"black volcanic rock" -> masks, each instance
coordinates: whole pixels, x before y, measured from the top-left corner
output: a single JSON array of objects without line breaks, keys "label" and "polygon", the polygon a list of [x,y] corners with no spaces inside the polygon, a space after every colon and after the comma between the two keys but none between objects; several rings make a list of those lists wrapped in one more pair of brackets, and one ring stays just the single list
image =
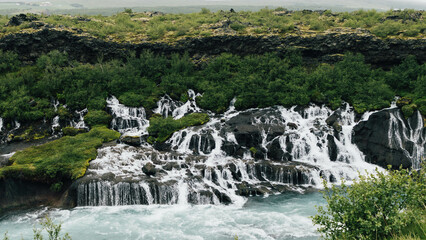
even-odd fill
[{"label": "black volcanic rock", "polygon": [[[379,165],[386,168],[389,164],[394,168],[398,168],[401,166],[404,168],[408,168],[412,165],[411,161],[404,152],[407,148],[409,150],[413,143],[401,137],[402,147],[389,143],[395,140],[389,139],[389,130],[391,114],[398,114],[399,109],[392,109],[390,110],[385,110],[372,114],[367,121],[360,122],[359,124],[354,127],[353,141],[365,155],[366,161]],[[400,136],[403,136],[402,131],[404,126],[398,126]],[[408,123],[405,119],[404,122],[405,127],[407,127]]]},{"label": "black volcanic rock", "polygon": [[94,63],[101,57],[105,60],[120,58],[124,59],[130,52],[134,52],[138,55],[146,50],[167,55],[174,53],[187,53],[191,56],[215,56],[225,52],[239,55],[262,54],[269,52],[275,52],[283,54],[294,49],[299,49],[305,61],[314,63],[319,62],[328,62],[332,63],[341,60],[340,56],[346,52],[355,52],[363,54],[367,63],[386,68],[398,64],[409,55],[414,55],[421,64],[426,62],[426,39],[401,39],[397,38],[381,39],[367,33],[337,33],[319,34],[307,37],[294,35],[285,37],[273,36],[264,37],[228,35],[199,38],[188,38],[180,40],[172,44],[152,42],[146,42],[138,44],[108,42],[103,40],[85,36],[78,36],[70,32],[53,30],[46,26],[34,33],[20,33],[6,36],[0,39],[0,49],[7,51],[16,51],[24,62],[33,62],[41,55],[56,50],[67,52],[71,59],[85,62]]}]

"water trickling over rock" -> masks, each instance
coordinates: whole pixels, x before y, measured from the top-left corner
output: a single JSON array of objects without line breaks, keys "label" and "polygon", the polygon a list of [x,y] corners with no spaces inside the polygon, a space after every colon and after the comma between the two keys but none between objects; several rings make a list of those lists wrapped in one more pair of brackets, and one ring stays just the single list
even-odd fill
[{"label": "water trickling over rock", "polygon": [[[369,152],[359,140],[363,129],[375,123],[375,116],[383,114],[389,117],[381,122],[389,126],[383,131],[394,134],[387,136],[385,145],[397,146],[411,161],[424,154],[424,145],[425,133],[421,117],[417,116],[408,120],[402,118],[398,109],[394,108],[364,115],[358,123],[355,119],[355,113],[348,104],[335,111],[323,106],[312,105],[306,108],[293,107],[289,109],[279,106],[261,109],[251,109],[237,112],[233,106],[234,98],[228,111],[223,114],[209,114],[211,119],[206,125],[187,128],[174,133],[166,142],[156,149],[142,140],[140,144],[132,146],[121,144],[100,149],[98,158],[92,161],[85,177],[77,181],[74,185],[78,206],[92,205],[165,204],[194,204],[243,203],[246,196],[274,194],[289,191],[302,192],[310,188],[321,188],[322,179],[338,183],[343,179],[349,181],[357,178],[359,172],[374,171],[378,166],[365,161],[373,162]],[[112,127],[124,134],[140,136],[147,134],[146,130],[149,124],[143,108],[129,108],[120,104],[116,98],[109,98],[108,107],[113,116]],[[166,117],[171,116],[177,119],[191,112],[203,112],[195,103],[195,94],[192,90],[186,103],[177,102],[166,96],[160,99],[154,112]]]}]

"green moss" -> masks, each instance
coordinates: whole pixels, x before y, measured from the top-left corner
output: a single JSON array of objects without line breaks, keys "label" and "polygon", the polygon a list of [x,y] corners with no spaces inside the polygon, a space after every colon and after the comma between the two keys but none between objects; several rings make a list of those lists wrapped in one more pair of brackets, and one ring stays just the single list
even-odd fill
[{"label": "green moss", "polygon": [[84,118],[84,120],[89,126],[102,125],[109,125],[110,121],[112,120],[112,116],[102,110],[92,110],[94,111],[89,111]]},{"label": "green moss", "polygon": [[9,135],[9,137],[12,141],[17,142],[24,141],[29,142],[29,141],[42,139],[48,136],[49,135],[46,131],[44,132],[40,132],[34,131],[33,127],[31,126],[25,130],[24,133],[23,133],[19,135],[12,135],[14,134]]},{"label": "green moss", "polygon": [[167,140],[173,133],[179,130],[192,126],[202,125],[208,122],[210,119],[208,115],[204,113],[192,113],[180,119],[176,120],[171,117],[165,118],[161,116],[155,115],[150,118],[150,126],[148,127],[148,131],[150,135],[147,141],[151,143],[158,142],[163,142]]},{"label": "green moss", "polygon": [[410,104],[412,105],[404,105],[401,109],[405,117],[408,118],[412,116],[417,108],[418,107],[414,104]]},{"label": "green moss", "polygon": [[104,126],[97,126],[87,133],[80,134],[76,136],[66,136],[60,139],[38,146],[28,148],[15,154],[9,159],[14,163],[10,166],[0,168],[0,178],[4,177],[19,178],[49,183],[58,183],[77,179],[83,176],[85,173],[90,161],[96,158],[97,154],[97,148],[101,147],[103,143],[117,139],[121,136],[118,132],[111,130]]},{"label": "green moss", "polygon": [[62,128],[62,131],[65,136],[74,136],[80,133],[82,133],[86,131],[83,129],[79,129],[72,127],[64,127],[66,128]]},{"label": "green moss", "polygon": [[251,147],[250,150],[253,156],[254,155],[256,154],[258,150],[254,147]]},{"label": "green moss", "polygon": [[403,107],[403,106],[411,104],[412,100],[410,97],[402,97],[398,99],[396,103],[398,107]]}]

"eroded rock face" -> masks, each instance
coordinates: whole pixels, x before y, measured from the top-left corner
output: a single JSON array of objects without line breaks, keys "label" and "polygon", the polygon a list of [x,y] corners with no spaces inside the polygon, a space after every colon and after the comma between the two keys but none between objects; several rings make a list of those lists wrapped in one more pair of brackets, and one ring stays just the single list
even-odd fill
[{"label": "eroded rock face", "polygon": [[210,159],[206,156],[202,156],[165,152],[160,152],[148,147],[134,147],[123,145],[102,148],[98,158],[92,162],[85,176],[74,183],[69,191],[67,202],[71,202],[78,206],[119,205],[144,204],[175,204],[180,203],[203,204],[231,204],[243,196],[263,195],[308,188],[314,184],[310,172],[319,170],[316,167],[301,163],[288,163],[276,164],[269,161],[259,161],[230,159],[224,162],[209,163]]},{"label": "eroded rock face", "polygon": [[24,22],[31,22],[36,20],[38,19],[34,16],[33,15],[19,14],[20,15],[13,16],[9,21],[7,24],[7,26],[18,26],[22,24]]},{"label": "eroded rock face", "polygon": [[353,130],[354,134],[353,141],[365,155],[365,160],[386,168],[389,165],[396,169],[400,166],[404,168],[417,167],[420,161],[426,145],[426,133],[421,115],[418,112],[408,119],[405,119],[399,109],[391,109],[377,112],[371,115],[367,121],[360,122]]},{"label": "eroded rock face", "polygon": [[0,182],[0,215],[3,211],[19,207],[30,207],[39,206],[40,204],[47,205],[55,206],[59,205],[64,206],[60,201],[63,192],[57,193],[50,190],[50,185],[41,183],[37,183],[24,180],[14,179],[2,179]]},{"label": "eroded rock face", "polygon": [[98,39],[88,37],[78,36],[66,31],[58,31],[44,27],[39,31],[31,34],[21,33],[4,37],[0,41],[0,49],[17,52],[22,60],[26,62],[33,62],[41,55],[56,50],[67,52],[71,59],[86,62],[95,63],[100,55],[105,60],[117,58],[125,58],[132,50],[138,55],[145,50],[150,50],[156,53],[166,54],[187,52],[192,56],[214,56],[225,52],[239,55],[262,54],[269,52],[285,53],[290,48],[296,48],[301,50],[302,55],[307,62],[335,62],[341,60],[339,55],[348,52],[357,52],[364,55],[367,63],[387,68],[399,63],[409,55],[414,55],[420,63],[426,62],[426,39],[380,39],[368,33],[332,33],[309,36],[288,36],[283,38],[277,36],[265,37],[243,36],[226,35],[201,38],[190,38],[179,41],[173,44],[158,43],[124,44],[103,41]]}]

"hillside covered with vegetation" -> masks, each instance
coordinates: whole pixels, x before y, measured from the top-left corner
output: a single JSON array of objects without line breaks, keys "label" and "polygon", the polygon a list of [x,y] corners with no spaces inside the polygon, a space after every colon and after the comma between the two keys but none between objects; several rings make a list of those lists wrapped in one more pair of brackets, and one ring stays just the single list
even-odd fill
[{"label": "hillside covered with vegetation", "polygon": [[[196,99],[200,107],[219,113],[224,112],[233,98],[237,96],[236,109],[243,109],[281,105],[288,107],[296,105],[306,106],[310,103],[326,104],[333,108],[339,107],[344,101],[350,103],[358,113],[388,107],[395,96],[406,97],[404,109],[407,117],[417,108],[426,116],[426,64],[420,65],[414,57],[409,57],[389,71],[385,71],[379,68],[373,68],[364,62],[363,56],[348,53],[343,60],[333,65],[321,64],[315,67],[304,67],[301,57],[296,52],[281,56],[271,53],[262,55],[240,56],[228,54],[222,54],[201,65],[195,65],[187,55],[166,56],[145,52],[138,56],[130,56],[125,60],[115,60],[92,65],[69,60],[67,54],[56,51],[40,57],[34,65],[23,65],[14,52],[0,52],[0,116],[7,122],[15,121],[28,122],[52,118],[57,115],[64,118],[72,111],[87,108],[92,111],[105,109],[107,96],[114,95],[126,106],[142,106],[148,109],[154,108],[158,99],[166,93],[175,99],[184,101],[188,99],[187,90],[192,89],[204,95]],[[68,109],[60,108],[56,111],[51,104],[53,98],[67,105]]]},{"label": "hillside covered with vegetation", "polygon": [[38,30],[43,27],[51,29],[67,30],[79,35],[90,36],[109,41],[140,43],[138,42],[154,41],[173,42],[177,40],[189,37],[205,37],[221,35],[245,35],[256,36],[275,35],[279,36],[294,35],[303,35],[303,36],[328,32],[356,32],[366,34],[371,34],[383,38],[389,37],[418,38],[424,38],[426,29],[425,12],[412,10],[380,12],[375,10],[362,10],[351,12],[335,13],[331,11],[312,11],[308,10],[298,11],[290,11],[284,8],[270,9],[266,8],[256,12],[246,11],[219,11],[215,12],[205,9],[198,13],[180,14],[165,14],[158,12],[135,13],[130,9],[112,16],[62,15],[35,15],[22,19],[11,19],[7,16],[0,16],[0,25],[5,27],[0,28],[0,37],[10,34],[26,32],[30,33]]}]

